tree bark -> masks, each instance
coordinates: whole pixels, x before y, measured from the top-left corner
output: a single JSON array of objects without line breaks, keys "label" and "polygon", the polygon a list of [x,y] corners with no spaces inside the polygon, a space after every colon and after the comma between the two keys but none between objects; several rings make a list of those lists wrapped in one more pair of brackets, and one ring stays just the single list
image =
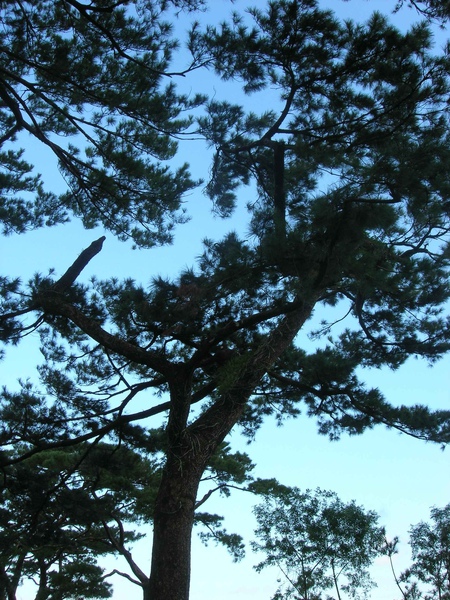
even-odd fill
[{"label": "tree bark", "polygon": [[106,238],[104,236],[91,243],[89,247],[82,251],[80,255],[58,281],[53,285],[53,290],[61,293],[68,290],[75,282],[78,277],[91,260],[101,251],[104,242]]},{"label": "tree bark", "polygon": [[181,364],[173,365],[170,383],[170,411],[166,430],[168,443],[166,461],[155,505],[153,521],[153,542],[151,572],[148,585],[144,586],[144,600],[188,600],[189,596],[191,561],[191,539],[198,486],[208,458],[198,444],[193,443],[194,438],[188,431],[187,424],[189,416],[192,397],[192,370]]},{"label": "tree bark", "polygon": [[172,456],[168,460],[165,468],[156,503],[153,528],[153,541],[151,573],[148,585],[144,587],[144,600],[188,600],[189,596],[191,561],[191,540],[197,491],[203,468],[197,468],[198,458],[192,457],[188,465],[186,461],[179,462],[178,457]]}]

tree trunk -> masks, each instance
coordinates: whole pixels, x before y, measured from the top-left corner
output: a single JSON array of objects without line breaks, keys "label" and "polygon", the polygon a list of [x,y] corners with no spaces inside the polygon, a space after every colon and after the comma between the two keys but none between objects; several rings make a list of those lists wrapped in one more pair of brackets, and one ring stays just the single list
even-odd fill
[{"label": "tree trunk", "polygon": [[12,586],[8,576],[6,570],[3,565],[0,568],[0,600],[16,600],[16,589]]},{"label": "tree trunk", "polygon": [[144,600],[188,600],[189,595],[191,560],[191,540],[197,491],[203,468],[194,468],[199,459],[191,454],[191,458],[189,462],[185,460],[181,461],[175,456],[169,457],[163,476],[157,498],[154,516],[153,533],[153,543],[151,573],[148,584],[144,588]]}]

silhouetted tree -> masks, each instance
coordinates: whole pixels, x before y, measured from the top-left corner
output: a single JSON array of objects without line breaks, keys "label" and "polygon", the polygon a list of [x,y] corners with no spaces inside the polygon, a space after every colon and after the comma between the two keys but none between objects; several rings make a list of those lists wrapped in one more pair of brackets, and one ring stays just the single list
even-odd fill
[{"label": "silhouetted tree", "polygon": [[117,552],[127,558],[127,546],[141,537],[129,527],[151,517],[151,496],[157,485],[158,471],[149,461],[133,451],[108,444],[101,443],[91,447],[87,445],[46,451],[4,468],[0,502],[0,599],[16,600],[18,587],[28,579],[36,584],[35,600],[78,598],[108,598],[111,594],[111,586],[106,580],[107,575],[98,564],[98,557]]},{"label": "silhouetted tree", "polygon": [[[447,53],[433,53],[430,27],[422,22],[403,34],[377,13],[366,23],[342,22],[314,0],[276,0],[264,10],[251,10],[251,25],[238,16],[219,28],[194,26],[189,38],[193,65],[205,64],[221,78],[242,81],[244,92],[265,98],[269,89],[278,89],[281,103],[262,113],[248,112],[244,106],[213,98],[197,121],[197,130],[215,150],[207,191],[221,215],[232,215],[241,185],[254,181],[257,190],[246,192],[251,235],[244,239],[232,232],[217,243],[208,239],[196,266],[173,279],[158,277],[149,286],[114,279],[82,285],[75,278],[102,247],[103,237],[86,250],[61,279],[37,275],[28,286],[3,278],[1,314],[2,340],[16,344],[27,331],[38,330],[45,362],[39,369],[41,387],[26,381],[18,392],[2,391],[0,414],[4,422],[0,438],[4,446],[27,444],[21,459],[64,445],[105,440],[153,453],[156,431],[148,429],[147,419],[164,417],[164,466],[152,513],[154,527],[151,574],[143,586],[145,600],[185,600],[189,597],[190,543],[200,484],[208,465],[235,424],[252,437],[267,416],[297,416],[301,408],[318,421],[319,432],[337,440],[341,433],[360,434],[380,423],[420,439],[446,444],[450,437],[450,413],[425,406],[396,406],[361,381],[362,368],[400,367],[412,355],[434,362],[450,348],[450,326],[445,311],[450,294],[448,281],[450,212],[449,61]],[[171,44],[165,36],[168,32],[151,10],[167,3],[148,3],[132,5],[129,22],[124,5],[96,2],[88,6],[69,1],[53,4],[54,12],[40,14],[35,3],[8,3],[5,7],[16,48],[26,47],[38,31],[39,64],[55,64],[57,48],[63,49],[64,83],[34,65],[11,67],[12,73],[32,69],[23,98],[32,97],[40,127],[28,116],[24,127],[15,105],[22,97],[8,78],[6,141],[10,142],[20,126],[41,137],[78,131],[83,107],[95,106],[87,131],[93,131],[86,161],[80,165],[77,152],[56,150],[72,189],[51,207],[71,207],[89,226],[101,220],[121,237],[132,235],[142,245],[167,238],[167,223],[191,183],[184,169],[177,177],[146,159],[151,155],[170,157],[173,138],[186,124],[177,122],[181,109],[192,104],[157,86],[167,73]],[[316,349],[301,347],[298,335],[321,307],[333,307],[346,326],[336,332],[331,321],[316,332]],[[5,215],[23,205],[13,197]],[[57,108],[47,102],[50,92],[58,97]],[[42,93],[34,100],[34,81]],[[98,107],[97,95],[108,97]],[[65,116],[74,107],[76,117]]]}]

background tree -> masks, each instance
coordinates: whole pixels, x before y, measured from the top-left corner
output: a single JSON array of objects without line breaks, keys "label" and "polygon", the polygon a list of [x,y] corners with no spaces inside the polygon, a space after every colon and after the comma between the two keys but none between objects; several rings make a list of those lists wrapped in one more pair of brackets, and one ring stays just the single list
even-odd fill
[{"label": "background tree", "polygon": [[442,508],[432,508],[431,513],[431,524],[423,521],[411,527],[410,532],[410,544],[412,552],[412,565],[397,578],[395,574],[393,563],[393,555],[397,552],[398,538],[394,538],[392,542],[386,544],[385,551],[390,558],[393,571],[396,582],[405,600],[448,600],[450,596],[450,504]]},{"label": "background tree", "polygon": [[[336,440],[343,431],[357,435],[380,423],[424,440],[447,444],[450,437],[450,411],[434,411],[426,406],[398,406],[387,401],[379,390],[366,387],[360,378],[364,367],[400,367],[411,355],[435,361],[450,349],[450,326],[445,311],[450,294],[449,277],[449,61],[447,53],[433,54],[430,28],[423,23],[402,34],[377,13],[366,24],[343,23],[313,0],[279,0],[251,13],[254,25],[249,26],[238,16],[218,29],[194,27],[189,40],[194,64],[208,63],[221,78],[242,80],[245,92],[266,95],[269,88],[279,90],[280,104],[261,114],[247,113],[244,107],[214,99],[198,122],[199,133],[216,149],[208,191],[220,213],[231,215],[240,185],[256,181],[257,194],[249,193],[248,209],[251,235],[242,239],[233,232],[217,243],[207,239],[197,266],[172,279],[157,277],[148,288],[128,279],[77,283],[77,277],[102,248],[103,236],[86,249],[61,278],[38,275],[27,285],[5,280],[2,291],[2,340],[16,344],[25,333],[38,329],[45,363],[39,368],[40,384],[24,382],[18,392],[2,391],[0,413],[5,422],[0,438],[4,448],[26,443],[23,454],[2,456],[5,465],[63,445],[105,440],[153,453],[156,429],[164,422],[165,460],[152,512],[154,526],[151,575],[143,584],[144,600],[185,600],[189,597],[190,543],[201,480],[209,463],[235,425],[240,424],[251,438],[267,415],[297,416],[303,406],[318,423],[319,432]],[[336,317],[316,332],[317,346],[310,350],[299,346],[298,333],[308,325],[314,311],[334,306]],[[114,216],[127,232],[133,217],[115,210]],[[152,416],[159,426],[147,428]],[[122,54],[109,45],[114,57]],[[134,79],[125,79],[134,90]]]},{"label": "background tree", "polygon": [[0,545],[0,597],[6,600],[16,600],[18,587],[25,581],[30,580],[36,584],[36,600],[75,598],[109,598],[113,587],[106,580],[107,575],[97,562],[101,556],[118,552],[127,558],[132,571],[137,567],[131,560],[127,547],[142,536],[129,528],[147,520],[151,514],[151,495],[157,486],[158,470],[149,460],[128,449],[110,444],[101,443],[91,447],[87,445],[47,451],[15,464],[4,468],[2,478],[0,516],[1,522]]},{"label": "background tree", "polygon": [[263,503],[256,506],[254,512],[259,526],[255,532],[257,541],[253,542],[253,549],[262,552],[266,556],[256,567],[257,572],[268,566],[278,566],[286,580],[273,597],[273,600],[292,598],[299,600],[309,600],[355,598],[365,598],[373,585],[368,570],[376,556],[380,554],[385,535],[383,527],[378,526],[378,515],[372,511],[366,511],[353,502],[343,503],[335,493],[318,489],[302,491],[297,488],[286,488],[275,494],[267,495]]}]

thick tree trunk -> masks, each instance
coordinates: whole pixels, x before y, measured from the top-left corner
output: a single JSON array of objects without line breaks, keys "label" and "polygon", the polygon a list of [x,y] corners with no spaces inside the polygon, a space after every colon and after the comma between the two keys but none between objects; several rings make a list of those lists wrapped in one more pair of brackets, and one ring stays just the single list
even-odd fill
[{"label": "thick tree trunk", "polygon": [[157,499],[154,517],[153,544],[151,573],[148,585],[144,589],[144,600],[188,600],[189,596],[191,561],[191,542],[196,496],[202,469],[193,468],[196,457],[191,457],[191,464],[187,465],[186,461],[176,463],[178,458],[169,459],[163,477]]},{"label": "thick tree trunk", "polygon": [[144,600],[188,600],[189,594],[191,559],[191,540],[196,498],[199,484],[206,463],[198,446],[194,444],[186,428],[191,404],[192,374],[191,370],[183,365],[173,366],[170,383],[170,399],[171,407],[166,431],[168,444],[166,462],[156,500],[153,521],[153,542],[151,572],[148,584],[144,589]]}]

